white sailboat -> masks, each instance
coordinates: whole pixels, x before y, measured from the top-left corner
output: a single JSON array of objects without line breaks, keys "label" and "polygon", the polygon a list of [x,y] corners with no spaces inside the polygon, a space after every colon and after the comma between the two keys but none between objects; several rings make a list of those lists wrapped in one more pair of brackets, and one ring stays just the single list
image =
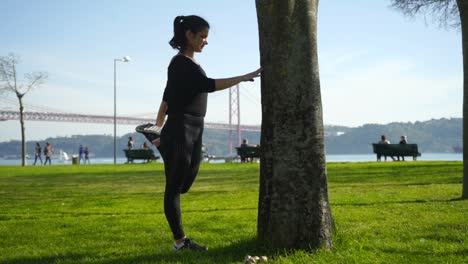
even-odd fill
[{"label": "white sailboat", "polygon": [[62,150],[60,150],[59,162],[65,163],[63,162],[68,161],[70,161],[71,160],[67,153]]}]

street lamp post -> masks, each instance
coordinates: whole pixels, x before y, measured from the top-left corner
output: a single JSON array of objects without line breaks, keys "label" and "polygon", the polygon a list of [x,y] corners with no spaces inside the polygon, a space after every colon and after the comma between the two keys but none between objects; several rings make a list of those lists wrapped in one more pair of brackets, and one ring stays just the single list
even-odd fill
[{"label": "street lamp post", "polygon": [[117,122],[116,117],[116,65],[117,61],[129,62],[132,59],[128,56],[126,56],[121,59],[114,59],[114,164],[116,164],[117,155],[116,148],[116,127]]}]

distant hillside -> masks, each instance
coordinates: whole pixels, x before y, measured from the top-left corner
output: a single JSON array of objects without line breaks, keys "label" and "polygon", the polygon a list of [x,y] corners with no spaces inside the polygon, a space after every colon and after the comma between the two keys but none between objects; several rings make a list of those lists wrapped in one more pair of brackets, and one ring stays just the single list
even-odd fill
[{"label": "distant hillside", "polygon": [[[398,143],[401,135],[406,135],[409,142],[418,144],[421,152],[436,153],[442,153],[453,152],[453,147],[462,145],[462,118],[456,118],[448,119],[442,118],[422,122],[406,123],[397,122],[384,125],[368,124],[354,128],[342,126],[325,126],[325,137],[326,150],[328,154],[361,154],[372,153],[371,143],[379,142],[380,136],[385,133],[392,143]],[[98,157],[113,157],[113,137],[109,135],[75,135],[70,137],[48,138],[39,142],[44,146],[46,141],[52,143],[57,154],[60,149],[70,154],[78,153],[79,144],[90,147],[92,154]],[[205,129],[204,142],[210,154],[218,156],[229,155],[229,131]],[[20,141],[10,141],[8,142],[0,142],[0,157],[17,156],[21,153],[21,146]],[[129,136],[133,136],[137,147],[142,145],[145,140],[143,136],[137,133],[130,133],[118,138],[117,142],[118,148],[117,153],[119,157],[124,156],[123,152]],[[242,138],[248,138],[250,144],[260,144],[260,132],[242,132]],[[36,141],[27,141],[28,154],[32,156]],[[233,134],[235,141],[237,141],[237,135]]]},{"label": "distant hillside", "polygon": [[398,143],[402,135],[407,135],[409,143],[417,143],[421,152],[436,153],[444,153],[453,152],[453,146],[462,146],[462,118],[457,118],[447,119],[443,119],[435,119],[423,122],[405,123],[394,122],[386,125],[368,124],[352,129],[340,136],[330,136],[326,138],[326,145],[327,153],[332,154],[345,154],[372,153],[372,148],[371,143],[377,143],[380,139],[380,135],[385,134],[392,143]]}]

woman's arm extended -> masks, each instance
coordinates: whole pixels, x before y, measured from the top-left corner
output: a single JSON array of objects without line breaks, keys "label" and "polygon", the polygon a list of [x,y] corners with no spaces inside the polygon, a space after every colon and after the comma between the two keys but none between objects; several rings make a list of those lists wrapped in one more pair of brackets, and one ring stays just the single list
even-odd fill
[{"label": "woman's arm extended", "polygon": [[260,68],[255,71],[241,76],[231,77],[232,78],[215,79],[215,86],[217,91],[225,89],[233,86],[245,81],[254,81],[254,77],[255,78],[259,77],[262,70],[262,68]]}]

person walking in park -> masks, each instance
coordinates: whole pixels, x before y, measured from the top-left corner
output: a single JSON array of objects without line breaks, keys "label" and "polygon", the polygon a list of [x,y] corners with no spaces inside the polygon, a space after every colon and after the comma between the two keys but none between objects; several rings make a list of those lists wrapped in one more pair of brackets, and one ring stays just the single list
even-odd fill
[{"label": "person walking in park", "polygon": [[[239,76],[221,79],[213,79],[206,76],[205,72],[195,58],[195,53],[200,53],[208,43],[209,23],[204,19],[196,15],[178,16],[173,21],[174,36],[169,42],[170,46],[179,51],[169,63],[167,82],[156,120],[156,126],[164,126],[161,132],[161,143],[159,149],[164,162],[166,179],[164,202],[164,211],[174,238],[173,250],[208,250],[206,246],[200,245],[187,238],[183,228],[180,204],[180,195],[188,192],[198,174],[201,157],[202,137],[204,126],[204,118],[207,108],[207,97],[208,93],[225,89],[245,81],[251,81],[255,78],[260,76],[261,69]],[[167,122],[163,124],[167,113]]]},{"label": "person walking in park", "polygon": [[42,155],[42,149],[39,143],[37,141],[35,149],[35,159],[33,165],[36,165],[37,160],[39,159],[42,166],[43,163],[41,155]]},{"label": "person walking in park", "polygon": [[84,164],[88,163],[89,165],[90,163],[89,155],[90,151],[90,150],[88,146],[87,145],[84,149]]},{"label": "person walking in park", "polygon": [[45,165],[46,165],[48,161],[50,166],[51,164],[51,158],[53,154],[52,146],[51,144],[47,142],[45,147],[44,150],[45,159],[44,164]]},{"label": "person walking in park", "polygon": [[80,164],[81,162],[85,163],[84,154],[84,148],[81,143],[79,146],[79,160]]},{"label": "person walking in park", "polygon": [[[130,150],[132,150],[134,147],[134,142],[132,137],[130,136],[128,139],[127,145],[127,149]],[[127,163],[133,163],[133,160],[129,157],[127,157]]]}]

